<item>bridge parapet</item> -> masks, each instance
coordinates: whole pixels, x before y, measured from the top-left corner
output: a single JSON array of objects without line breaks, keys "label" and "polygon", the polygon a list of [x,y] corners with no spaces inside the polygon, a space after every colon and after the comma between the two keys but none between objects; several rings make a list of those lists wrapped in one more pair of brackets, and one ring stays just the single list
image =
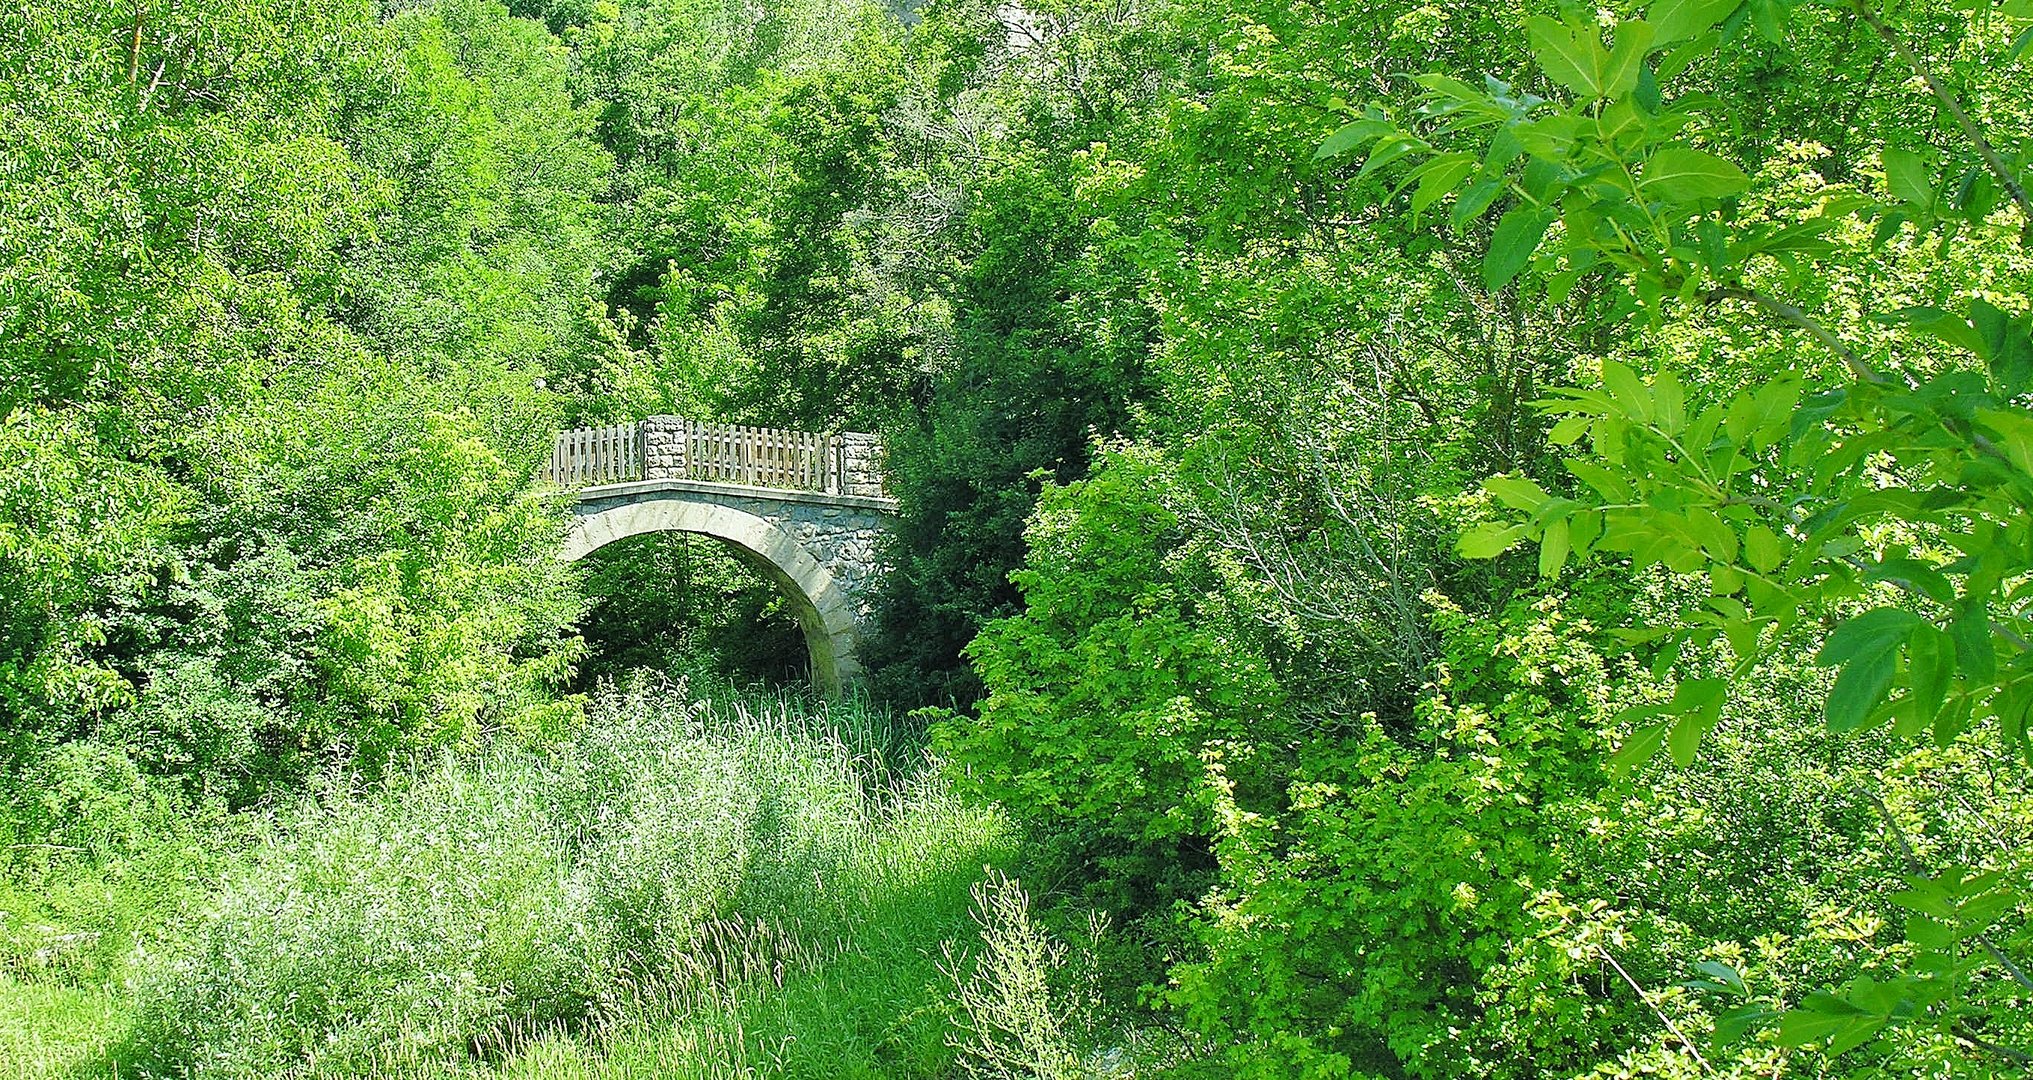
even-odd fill
[{"label": "bridge parapet", "polygon": [[773,490],[880,499],[887,497],[882,476],[882,445],[878,435],[852,432],[818,433],[749,426],[706,423],[676,416],[653,416],[641,422],[560,432],[544,476],[553,483],[567,487],[663,480],[694,481]]}]

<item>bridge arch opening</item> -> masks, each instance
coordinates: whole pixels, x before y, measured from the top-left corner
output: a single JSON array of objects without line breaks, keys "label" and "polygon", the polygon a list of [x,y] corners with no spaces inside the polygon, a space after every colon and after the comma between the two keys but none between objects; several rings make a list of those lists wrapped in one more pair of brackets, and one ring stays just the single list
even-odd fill
[{"label": "bridge arch opening", "polygon": [[857,674],[854,608],[844,587],[799,540],[768,520],[733,507],[678,497],[630,501],[602,508],[589,507],[581,511],[567,535],[561,556],[573,562],[615,541],[652,532],[684,532],[716,539],[778,589],[794,612],[806,643],[813,682],[828,693],[837,691]]}]

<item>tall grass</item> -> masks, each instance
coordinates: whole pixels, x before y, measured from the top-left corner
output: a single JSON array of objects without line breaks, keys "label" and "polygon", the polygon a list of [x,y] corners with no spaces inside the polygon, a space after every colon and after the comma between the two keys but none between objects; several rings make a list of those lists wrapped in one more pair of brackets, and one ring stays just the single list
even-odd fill
[{"label": "tall grass", "polygon": [[146,962],[133,985],[135,1019],[115,1055],[123,1075],[194,1077],[357,1075],[699,1076],[932,1076],[949,1067],[947,981],[937,964],[943,943],[970,932],[968,891],[987,865],[1007,859],[1010,841],[999,815],[953,798],[923,759],[898,746],[877,715],[859,707],[807,708],[789,700],[710,696],[655,682],[597,698],[583,727],[559,746],[511,749],[417,769],[374,794],[307,798],[228,880],[186,943]]}]

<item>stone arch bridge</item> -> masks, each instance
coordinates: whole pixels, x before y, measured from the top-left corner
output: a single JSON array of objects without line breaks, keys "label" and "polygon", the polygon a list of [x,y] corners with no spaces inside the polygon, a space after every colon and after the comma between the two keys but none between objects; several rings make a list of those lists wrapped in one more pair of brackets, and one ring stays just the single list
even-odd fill
[{"label": "stone arch bridge", "polygon": [[884,492],[878,437],[859,433],[813,433],[698,422],[675,416],[655,416],[641,422],[559,433],[544,478],[577,494],[561,557],[573,561],[619,539],[654,531],[689,532],[718,539],[778,588],[794,608],[808,646],[814,683],[835,692],[858,675],[856,642],[868,615],[877,567],[876,539],[888,526],[897,505]]}]

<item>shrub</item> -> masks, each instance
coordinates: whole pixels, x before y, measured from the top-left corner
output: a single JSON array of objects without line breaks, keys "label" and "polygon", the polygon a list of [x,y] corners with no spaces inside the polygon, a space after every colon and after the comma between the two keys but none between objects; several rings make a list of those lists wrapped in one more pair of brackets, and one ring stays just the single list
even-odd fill
[{"label": "shrub", "polygon": [[382,1047],[410,1040],[444,1050],[478,1042],[518,1021],[577,1019],[611,990],[611,972],[600,962],[598,934],[583,919],[585,904],[570,888],[569,853],[544,805],[550,786],[541,769],[493,763],[472,772],[449,763],[371,799],[308,807],[225,888],[194,943],[144,976],[133,1057],[150,1074],[263,1075],[304,1063],[364,1064]]},{"label": "shrub", "polygon": [[1067,946],[1047,934],[1031,917],[1030,899],[1017,880],[995,874],[974,887],[974,917],[981,930],[981,948],[970,964],[949,954],[947,971],[954,984],[963,1023],[948,1041],[961,1052],[960,1067],[969,1080],[1074,1080],[1085,1075],[1076,1043],[1080,1018],[1076,1007],[1068,1007],[1054,982],[1067,961]]},{"label": "shrub", "polygon": [[1561,837],[1603,784],[1599,719],[1607,702],[1603,663],[1568,617],[1550,605],[1489,623],[1446,611],[1440,621],[1449,658],[1419,709],[1420,728],[1400,740],[1372,719],[1363,731],[1304,743],[1282,813],[1257,813],[1228,799],[1223,809],[1222,885],[1207,903],[1201,931],[1209,959],[1177,969],[1174,998],[1195,1028],[1226,1044],[1240,1073],[1260,1077],[1519,1075],[1583,1064],[1560,1058],[1599,1044],[1616,1007],[1567,988],[1580,961],[1546,941],[1549,925],[1531,902],[1537,888],[1557,881],[1563,865]]},{"label": "shrub", "polygon": [[81,985],[103,982],[120,971],[137,942],[155,935],[197,901],[233,856],[246,832],[245,822],[228,816],[221,801],[193,799],[167,779],[148,776],[122,747],[101,737],[64,743],[22,765],[19,775],[0,775],[0,973],[23,973],[44,981]]},{"label": "shrub", "polygon": [[1234,776],[1248,777],[1256,764],[1250,749],[1274,740],[1285,725],[1276,687],[1257,652],[1200,605],[1179,517],[1163,500],[1169,482],[1155,453],[1125,448],[1100,456],[1091,478],[1046,491],[1028,533],[1031,549],[1025,568],[1012,575],[1026,597],[1025,612],[990,624],[968,649],[989,692],[977,720],[954,717],[934,726],[934,740],[977,792],[1023,810],[1034,821],[1067,836],[1140,906],[1193,891],[1191,872],[1214,829],[1212,788],[1205,782],[1209,758],[1225,759]]}]

